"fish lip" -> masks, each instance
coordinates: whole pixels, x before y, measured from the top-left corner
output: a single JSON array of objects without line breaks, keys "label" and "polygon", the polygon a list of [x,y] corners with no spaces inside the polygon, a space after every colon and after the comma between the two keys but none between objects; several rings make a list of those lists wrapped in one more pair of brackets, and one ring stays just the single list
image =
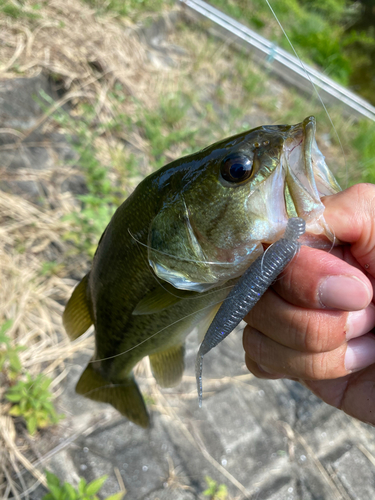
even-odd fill
[{"label": "fish lip", "polygon": [[308,162],[308,167],[310,167],[312,172],[312,148],[313,142],[315,138],[316,128],[316,122],[315,117],[309,116],[302,122],[302,126],[304,135],[304,150],[305,162]]},{"label": "fish lip", "polygon": [[305,120],[295,125],[291,125],[288,135],[288,139],[297,139],[300,137],[304,139],[305,144],[304,149],[307,150],[312,147],[312,143],[315,137],[316,129],[316,120],[314,116],[308,116]]},{"label": "fish lip", "polygon": [[303,132],[304,138],[303,148],[303,152],[305,164],[305,172],[311,186],[314,186],[316,191],[316,184],[314,176],[313,166],[312,159],[312,153],[313,143],[315,140],[316,126],[316,122],[315,117],[309,115],[302,123]]},{"label": "fish lip", "polygon": [[[300,213],[302,206],[294,198],[293,192],[300,183],[298,171],[302,167],[304,176],[307,182],[304,188],[301,184],[302,189],[307,189],[315,203],[320,202],[316,198],[318,192],[314,175],[313,161],[312,156],[315,142],[316,124],[316,120],[314,116],[309,116],[301,122],[291,126],[287,132],[284,144],[284,156],[285,162],[284,166],[286,175],[284,193],[285,207],[288,218],[298,216],[303,217],[303,214],[308,215],[304,208]],[[295,170],[296,166],[302,160],[302,166]]]},{"label": "fish lip", "polygon": [[308,116],[305,120],[295,125],[291,126],[288,136],[289,147],[287,147],[289,155],[291,154],[294,149],[301,146],[305,163],[305,172],[307,175],[309,182],[313,185],[315,185],[315,181],[313,178],[313,173],[312,152],[315,139],[316,129],[316,120],[314,116]]}]

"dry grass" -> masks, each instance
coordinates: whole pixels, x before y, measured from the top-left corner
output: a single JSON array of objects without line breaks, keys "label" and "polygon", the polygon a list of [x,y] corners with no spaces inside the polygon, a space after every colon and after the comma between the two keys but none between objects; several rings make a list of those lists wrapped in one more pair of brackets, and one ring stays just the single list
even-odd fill
[{"label": "dry grass", "polygon": [[[43,5],[35,19],[26,15],[15,19],[3,16],[0,20],[0,79],[36,76],[43,73],[54,79],[63,97],[51,106],[31,129],[22,132],[2,128],[1,133],[11,134],[17,137],[17,143],[0,147],[11,150],[23,149],[25,140],[36,130],[43,132],[59,129],[51,116],[68,102],[73,117],[81,103],[90,103],[94,108],[99,127],[111,121],[117,113],[134,117],[139,106],[149,109],[156,108],[160,100],[160,95],[180,89],[178,68],[162,71],[147,63],[145,47],[139,42],[134,26],[124,20],[120,23],[109,16],[96,17],[94,11],[78,0],[54,0]],[[55,395],[59,394],[61,383],[66,376],[69,368],[66,363],[76,352],[92,351],[92,338],[86,336],[72,344],[67,338],[61,323],[61,316],[64,306],[76,282],[69,277],[69,246],[62,238],[69,225],[62,218],[76,209],[77,202],[70,193],[61,193],[58,187],[70,173],[71,167],[62,164],[60,169],[37,171],[25,168],[12,174],[12,180],[44,180],[48,187],[46,208],[37,206],[17,195],[0,192],[0,325],[10,318],[14,322],[8,333],[14,344],[28,347],[19,353],[23,368],[34,376],[42,372],[53,379],[51,387]],[[22,436],[17,434],[13,419],[7,415],[10,404],[0,406],[0,498],[28,498],[28,491],[19,469],[29,470],[36,480],[45,484],[44,476],[29,462],[30,450]],[[116,136],[97,137],[101,160],[109,166],[117,155],[121,162],[124,158],[123,138],[120,131]],[[49,259],[52,247],[66,263],[61,272],[47,275],[42,271],[43,263]],[[135,131],[126,136],[126,141],[143,154],[147,155],[148,144],[140,134]],[[74,258],[73,266],[78,274],[84,275],[88,258]],[[109,94],[119,84],[129,98],[120,103]],[[23,13],[35,13],[33,6],[37,2],[25,1],[22,8]],[[7,179],[6,165],[0,165],[3,180]],[[181,151],[177,150],[172,153],[177,156]],[[150,171],[146,168],[142,176]]]},{"label": "dry grass", "polygon": [[[95,12],[83,3],[72,0],[55,0],[44,4],[42,9],[38,11],[40,18],[28,21],[26,17],[18,20],[8,18],[0,20],[1,32],[0,37],[1,41],[0,58],[5,62],[1,68],[1,78],[11,78],[15,76],[15,70],[23,75],[33,76],[43,71],[56,76],[61,80],[65,90],[82,89],[90,96],[96,98],[100,96],[99,103],[103,102],[106,88],[110,87],[114,79],[119,81],[127,87],[130,94],[135,95],[147,88],[147,79],[143,70],[144,52],[129,28],[107,19],[95,18]],[[96,71],[107,78],[107,86],[98,83]],[[36,2],[26,1],[24,11],[30,10]]]},{"label": "dry grass", "polygon": [[[46,113],[33,129],[22,133],[11,130],[1,130],[18,136],[18,143],[12,147],[23,148],[23,142],[34,129],[48,128],[50,114],[66,102],[76,105],[79,100],[95,103],[97,113],[101,120],[111,118],[113,113],[107,93],[118,81],[132,97],[150,99],[149,72],[145,71],[145,52],[131,28],[105,18],[95,18],[93,11],[81,2],[72,0],[45,3],[38,19],[18,18],[0,18],[0,80],[21,76],[37,76],[41,71],[51,76],[63,87],[64,97]],[[49,192],[50,205],[58,208],[42,209],[16,195],[0,192],[0,325],[10,318],[14,322],[8,334],[15,344],[28,347],[19,354],[24,368],[33,375],[43,372],[54,380],[51,387],[56,395],[59,391],[59,385],[68,372],[64,362],[76,352],[91,348],[92,340],[86,338],[73,344],[68,341],[61,323],[63,307],[75,282],[67,277],[56,275],[45,276],[42,272],[42,265],[52,245],[62,255],[68,250],[62,238],[67,224],[61,221],[64,215],[74,210],[76,203],[72,196],[54,191],[51,185]],[[4,499],[9,497],[20,498],[19,487],[23,490],[23,497],[28,497],[25,485],[19,472],[20,466],[30,470],[37,480],[44,482],[43,476],[30,463],[25,455],[27,448],[16,433],[13,421],[7,414],[10,405],[3,405],[0,409],[0,497]],[[38,173],[26,170],[17,172],[17,180],[34,179]],[[31,12],[33,2],[25,2],[24,12]],[[43,171],[44,178],[56,176],[56,172]],[[63,165],[60,174],[63,181],[64,170]],[[85,260],[77,265],[85,266]]]},{"label": "dry grass", "polygon": [[[56,396],[59,391],[59,385],[68,373],[64,362],[77,351],[87,348],[92,343],[87,338],[75,344],[70,344],[64,333],[61,322],[62,302],[66,302],[74,281],[53,276],[47,278],[40,273],[43,253],[50,244],[55,243],[61,247],[60,234],[62,227],[60,220],[61,210],[46,212],[18,197],[0,192],[0,324],[12,318],[13,324],[8,334],[15,344],[28,347],[19,354],[24,369],[33,375],[41,373],[54,378],[51,387]],[[27,450],[23,439],[17,438],[13,421],[7,414],[10,405],[0,405],[0,461],[3,478],[0,471],[0,497],[6,499],[11,492],[15,498],[19,498],[13,476],[14,471],[19,478],[22,490],[26,491],[19,470],[20,466],[30,471],[38,481],[44,482],[43,476],[30,463],[23,452]]]}]

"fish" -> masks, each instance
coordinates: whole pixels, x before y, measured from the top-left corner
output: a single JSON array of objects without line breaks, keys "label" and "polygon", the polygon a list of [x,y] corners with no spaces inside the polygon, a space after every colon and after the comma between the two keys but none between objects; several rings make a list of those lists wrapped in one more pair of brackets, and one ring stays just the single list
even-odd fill
[{"label": "fish", "polygon": [[149,357],[152,372],[159,386],[171,387],[180,383],[184,369],[184,343],[188,334],[196,327],[202,338],[230,290],[249,267],[264,251],[264,245],[270,245],[281,237],[290,218],[299,216],[306,222],[306,232],[301,239],[306,244],[323,247],[331,244],[334,238],[324,219],[324,207],[320,197],[340,192],[340,187],[328,168],[315,140],[316,125],[315,118],[310,116],[296,125],[264,125],[217,142],[198,152],[173,161],[145,178],[117,209],[99,241],[91,268],[74,290],[63,313],[63,323],[70,340],[78,339],[93,323],[95,330],[95,353],[77,383],[76,392],[93,400],[110,404],[131,421],[142,427],[150,426],[150,416],[133,374],[133,368],[145,355]]}]

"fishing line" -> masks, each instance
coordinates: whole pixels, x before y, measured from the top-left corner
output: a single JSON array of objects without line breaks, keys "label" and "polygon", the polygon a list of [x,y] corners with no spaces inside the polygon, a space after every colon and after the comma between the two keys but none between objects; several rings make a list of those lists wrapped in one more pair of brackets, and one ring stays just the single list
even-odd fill
[{"label": "fishing line", "polygon": [[274,244],[272,244],[267,247],[267,248],[264,252],[262,256],[261,265],[261,271],[263,274],[263,265],[264,259],[266,255],[269,250],[273,245]]},{"label": "fishing line", "polygon": [[335,232],[329,228],[333,236],[332,243],[331,241],[331,246],[327,252],[327,253],[331,253],[333,250],[335,246],[340,244],[340,240],[336,237]]},{"label": "fishing line", "polygon": [[[305,72],[322,106],[325,111],[340,146],[344,159],[346,170],[347,168],[347,164],[342,143],[328,111],[315,85],[307,71],[302,61],[299,57],[294,47],[280,22],[269,1],[270,0],[265,0],[267,4],[293,51],[299,61],[301,66]],[[148,341],[167,329],[192,316],[196,315],[205,310],[213,307],[218,304],[222,303],[225,299],[210,304],[187,315],[164,327],[151,335],[146,339],[140,342],[136,345],[122,352],[115,355],[89,361],[89,363],[108,360],[121,356],[135,349]],[[189,262],[201,264],[224,266],[229,266],[233,263],[226,262],[202,261],[192,259],[184,258],[174,255],[169,254],[163,251],[155,249],[137,239],[128,228],[129,235],[137,244],[155,252],[183,262]],[[154,277],[161,287],[173,295],[170,291],[164,288],[154,273],[152,273]],[[126,384],[111,384],[107,387],[113,387],[122,386]],[[220,292],[218,290],[214,290],[206,294],[207,295]],[[203,296],[198,296],[196,297],[189,297],[190,300],[198,299]],[[224,290],[227,288],[231,288],[235,285],[232,285],[219,290]],[[183,298],[177,295],[176,295],[177,298]],[[269,246],[265,252],[267,253]],[[185,299],[188,297],[182,297]],[[94,391],[98,389],[93,389]]]},{"label": "fishing line", "polygon": [[[115,355],[103,358],[97,359],[92,359],[88,361],[88,364],[100,361],[103,361],[116,358],[125,354],[135,349],[168,328],[175,325],[189,317],[192,316],[223,302],[226,300],[226,296],[225,299],[214,302],[183,317],[173,322],[159,330],[151,335],[146,339],[140,342],[134,346],[122,352]],[[231,286],[224,287],[219,290],[212,291],[210,294],[217,293],[224,290],[234,287],[236,285],[229,285]],[[71,363],[70,366],[76,366],[78,363]],[[200,299],[201,297],[199,296],[195,299]],[[205,296],[209,295],[208,292]],[[202,321],[205,318],[201,318]],[[66,364],[69,365],[69,363]]]},{"label": "fishing line", "polygon": [[[146,269],[148,269],[150,273],[156,281],[160,287],[161,286],[164,290],[164,291],[177,298],[182,299],[185,297],[174,294],[164,286],[163,285],[159,279],[153,271],[146,257],[143,252],[140,251],[141,256],[144,260],[146,265]],[[141,242],[135,238],[132,234],[128,228],[128,231],[130,235],[134,240],[138,246],[139,251],[140,250],[139,246],[141,245]]]},{"label": "fishing line", "polygon": [[[141,345],[145,343],[168,328],[175,325],[184,320],[201,312],[225,301],[226,297],[224,299],[214,302],[204,307],[186,315],[186,316],[175,321],[164,327],[151,335],[146,339],[140,342],[134,346],[122,352],[115,355],[103,358],[90,360],[89,363],[95,363],[93,362],[103,361],[116,358],[125,354],[135,349]],[[221,289],[210,292],[212,293],[218,293],[224,290],[234,287],[236,285],[229,285],[231,286],[221,288]],[[199,296],[190,299],[197,299],[197,300],[201,299],[201,296]],[[205,318],[201,318],[202,321]]]},{"label": "fishing line", "polygon": [[280,28],[282,32],[286,38],[292,50],[299,62],[306,75],[312,86],[324,110],[333,129],[335,135],[338,141],[343,156],[345,168],[346,176],[346,187],[348,184],[348,167],[344,150],[342,143],[336,128],[332,120],[327,108],[322,99],[316,85],[314,83],[303,62],[299,56],[292,43],[289,37],[283,27],[271,5],[269,0],[265,0],[269,8]]},{"label": "fishing line", "polygon": [[110,383],[105,385],[92,389],[89,391],[80,395],[84,396],[88,396],[88,395],[100,390],[105,389],[116,388],[121,387],[125,387],[129,385],[130,384],[124,383]]},{"label": "fishing line", "polygon": [[[192,297],[182,296],[175,294],[170,290],[167,289],[162,283],[162,282],[154,272],[148,262],[146,257],[142,253],[141,255],[144,259],[146,264],[146,268],[148,269],[150,273],[156,281],[164,291],[173,296],[182,300],[194,300],[201,297],[206,297],[210,295],[218,292],[218,289],[210,290],[203,292],[193,292],[199,294]],[[229,289],[234,287],[236,285],[230,285],[220,288],[219,291]],[[142,245],[142,243],[134,237],[128,228],[129,233],[134,240],[137,244]],[[201,261],[195,261],[199,263]],[[230,278],[233,279],[235,278]]]},{"label": "fishing line", "polygon": [[153,248],[137,239],[131,232],[129,228],[128,231],[130,235],[136,242],[150,250],[157,253],[185,262],[189,262],[201,264],[206,264],[222,266],[226,266],[235,265],[234,263],[228,262],[207,261],[203,261],[192,259],[181,257],[159,250]]},{"label": "fishing line", "polygon": [[164,327],[136,345],[118,354],[111,356],[103,358],[90,360],[89,363],[92,363],[112,359],[123,355],[133,350],[146,342],[168,328],[186,319],[187,318],[214,306],[223,302],[225,299],[218,301],[213,303],[189,314]]}]

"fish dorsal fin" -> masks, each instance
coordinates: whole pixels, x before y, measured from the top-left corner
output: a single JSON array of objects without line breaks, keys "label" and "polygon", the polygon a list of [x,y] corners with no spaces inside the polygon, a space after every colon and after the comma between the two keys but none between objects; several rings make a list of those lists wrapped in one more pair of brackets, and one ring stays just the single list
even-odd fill
[{"label": "fish dorsal fin", "polygon": [[71,340],[75,340],[85,332],[90,327],[93,322],[89,311],[87,295],[87,289],[88,275],[86,275],[74,290],[67,304],[63,314],[63,324],[68,335]]},{"label": "fish dorsal fin", "polygon": [[163,286],[159,285],[144,296],[136,306],[132,314],[137,315],[153,314],[159,312],[168,308],[185,298],[195,296],[197,293],[183,290],[178,290],[168,283],[164,283]]},{"label": "fish dorsal fin", "polygon": [[133,377],[129,377],[120,383],[114,384],[103,378],[100,373],[93,369],[93,365],[89,363],[78,382],[76,388],[76,392],[92,400],[105,403],[109,403],[123,415],[136,424],[145,428],[149,426],[149,416],[143,398]]},{"label": "fish dorsal fin", "polygon": [[152,370],[154,376],[159,385],[163,387],[172,387],[177,385],[181,380],[184,369],[184,346],[180,344],[181,345],[174,346],[161,352],[150,355],[149,357]]}]

